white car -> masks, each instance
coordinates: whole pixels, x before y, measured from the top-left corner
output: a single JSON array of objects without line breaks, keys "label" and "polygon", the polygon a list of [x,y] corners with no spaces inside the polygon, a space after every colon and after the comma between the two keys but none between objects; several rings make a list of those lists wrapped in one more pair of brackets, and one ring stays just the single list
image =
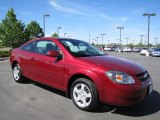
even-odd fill
[{"label": "white car", "polygon": [[146,57],[148,53],[149,55],[149,51],[148,48],[141,48],[140,55],[145,55]]},{"label": "white car", "polygon": [[131,52],[132,51],[131,48],[127,47],[124,47],[123,50],[125,52]]},{"label": "white car", "polygon": [[110,47],[105,47],[104,50],[107,51],[111,51],[113,49]]}]

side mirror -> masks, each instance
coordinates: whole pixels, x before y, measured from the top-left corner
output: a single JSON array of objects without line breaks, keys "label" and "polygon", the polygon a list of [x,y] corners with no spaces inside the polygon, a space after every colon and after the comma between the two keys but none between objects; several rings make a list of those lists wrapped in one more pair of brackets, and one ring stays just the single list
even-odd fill
[{"label": "side mirror", "polygon": [[58,57],[60,53],[57,51],[52,50],[47,52],[47,56],[54,57]]}]

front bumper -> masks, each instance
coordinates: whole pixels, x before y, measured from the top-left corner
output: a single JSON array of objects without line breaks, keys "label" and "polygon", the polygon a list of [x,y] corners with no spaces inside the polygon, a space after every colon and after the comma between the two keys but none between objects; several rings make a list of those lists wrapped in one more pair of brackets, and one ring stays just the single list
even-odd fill
[{"label": "front bumper", "polygon": [[140,84],[130,85],[123,85],[115,84],[113,88],[113,86],[111,87],[107,87],[106,85],[104,92],[105,90],[105,96],[102,98],[104,98],[102,102],[108,104],[118,106],[128,106],[136,104],[141,102],[152,92],[153,86],[152,81],[151,83],[151,79],[149,76],[148,80]]}]

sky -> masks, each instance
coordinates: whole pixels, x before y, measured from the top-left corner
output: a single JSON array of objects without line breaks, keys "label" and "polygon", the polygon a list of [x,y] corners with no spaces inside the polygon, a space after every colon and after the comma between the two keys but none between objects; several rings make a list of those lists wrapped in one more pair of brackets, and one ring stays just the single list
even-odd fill
[{"label": "sky", "polygon": [[144,35],[143,40],[143,44],[147,39],[148,18],[145,16],[143,16],[143,13],[156,13],[156,16],[152,17],[151,18],[150,39],[150,43],[155,44],[155,37],[160,44],[160,0],[0,0],[0,23],[4,19],[8,9],[13,8],[18,19],[22,21],[26,24],[30,23],[31,21],[36,20],[40,25],[43,29],[43,14],[50,14],[50,16],[45,18],[46,22],[46,36],[49,36],[55,32],[57,32],[57,27],[63,27],[59,31],[60,37],[64,37],[64,33],[67,33],[66,37],[83,40],[89,42],[89,34],[90,36],[90,42],[97,42],[93,40],[99,37],[98,42],[102,44],[102,36],[99,34],[106,34],[104,37],[104,43],[115,43],[119,42],[119,30],[115,28],[122,26],[125,28],[122,31],[122,43],[126,45],[127,41],[126,38],[129,38],[128,43],[132,43],[135,39],[135,44],[139,43],[141,38],[140,35]]}]

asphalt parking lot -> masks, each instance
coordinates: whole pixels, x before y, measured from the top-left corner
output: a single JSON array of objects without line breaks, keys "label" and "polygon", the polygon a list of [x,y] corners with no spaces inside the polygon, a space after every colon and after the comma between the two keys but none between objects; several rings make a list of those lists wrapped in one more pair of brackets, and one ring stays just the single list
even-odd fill
[{"label": "asphalt parking lot", "polygon": [[128,59],[141,64],[147,69],[151,76],[153,81],[154,89],[150,96],[141,103],[135,106],[125,107],[109,108],[105,105],[101,105],[95,112],[87,112],[77,109],[71,100],[65,97],[65,93],[45,86],[34,82],[28,82],[24,84],[19,84],[15,82],[12,77],[12,72],[8,60],[0,61],[0,120],[121,120],[135,120],[133,119],[142,120],[159,120],[160,118],[160,76],[159,78],[160,72],[160,57],[156,57],[152,58],[152,57],[141,56],[136,53],[125,53],[111,52],[107,52],[108,54]]}]

